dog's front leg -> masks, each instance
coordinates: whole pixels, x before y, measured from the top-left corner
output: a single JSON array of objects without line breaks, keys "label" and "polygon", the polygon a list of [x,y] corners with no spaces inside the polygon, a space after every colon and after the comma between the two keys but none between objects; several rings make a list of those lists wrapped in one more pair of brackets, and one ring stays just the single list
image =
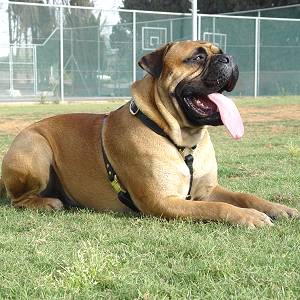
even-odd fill
[{"label": "dog's front leg", "polygon": [[220,186],[217,186],[213,191],[207,200],[215,202],[220,202],[220,201],[243,208],[251,208],[257,210],[266,214],[272,218],[288,217],[295,218],[299,218],[300,214],[297,209],[291,208],[281,204],[275,203],[262,199],[250,194],[237,192],[231,192]]},{"label": "dog's front leg", "polygon": [[220,202],[198,201],[192,201],[181,199],[178,197],[173,196],[157,201],[143,201],[138,204],[143,213],[160,217],[164,217],[168,219],[173,218],[182,218],[198,220],[224,221],[237,225],[244,225],[251,228],[260,227],[266,225],[273,225],[269,217],[263,213],[253,209],[242,208],[226,203]]}]

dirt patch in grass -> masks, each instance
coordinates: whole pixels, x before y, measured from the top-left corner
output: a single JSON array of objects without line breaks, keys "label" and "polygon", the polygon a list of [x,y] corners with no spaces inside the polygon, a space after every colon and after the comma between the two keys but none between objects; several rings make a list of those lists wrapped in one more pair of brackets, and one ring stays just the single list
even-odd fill
[{"label": "dirt patch in grass", "polygon": [[[243,118],[244,122],[257,123],[275,121],[296,120],[300,120],[300,105],[293,104],[291,105],[279,105],[267,107],[246,107],[240,106],[239,109]],[[18,119],[6,118],[2,118],[0,121],[0,132],[8,134],[16,134],[20,132],[20,131],[34,122],[33,120],[28,120],[20,118]],[[278,125],[272,125],[271,130],[272,133],[280,133],[284,130],[284,126]]]},{"label": "dirt patch in grass", "polygon": [[32,120],[14,119],[1,119],[0,122],[0,132],[2,132],[8,134],[14,134],[14,135],[18,133],[23,129],[33,123],[33,121]]},{"label": "dirt patch in grass", "polygon": [[[277,105],[279,106],[261,107],[239,107],[242,116],[244,121],[253,123],[258,122],[282,121],[289,120],[300,120],[300,105]],[[277,126],[272,129],[276,132],[281,132],[281,128]]]}]

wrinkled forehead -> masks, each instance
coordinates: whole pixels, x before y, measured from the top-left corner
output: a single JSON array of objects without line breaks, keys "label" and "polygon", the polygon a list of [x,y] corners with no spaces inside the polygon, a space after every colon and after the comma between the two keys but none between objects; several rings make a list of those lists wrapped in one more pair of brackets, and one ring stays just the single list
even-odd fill
[{"label": "wrinkled forehead", "polygon": [[208,54],[206,55],[212,55],[216,54],[221,53],[221,51],[218,47],[213,44],[209,42],[203,41],[183,41],[179,42],[175,42],[170,48],[166,56],[166,58],[169,56],[176,57],[179,59],[190,57],[194,54],[201,49],[206,50],[204,51]]}]

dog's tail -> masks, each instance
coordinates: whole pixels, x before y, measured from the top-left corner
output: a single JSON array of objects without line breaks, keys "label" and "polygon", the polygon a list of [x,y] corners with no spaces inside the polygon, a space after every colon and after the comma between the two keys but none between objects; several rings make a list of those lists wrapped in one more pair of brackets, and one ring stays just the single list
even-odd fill
[{"label": "dog's tail", "polygon": [[7,195],[6,189],[3,181],[1,177],[0,178],[0,198],[5,198]]}]

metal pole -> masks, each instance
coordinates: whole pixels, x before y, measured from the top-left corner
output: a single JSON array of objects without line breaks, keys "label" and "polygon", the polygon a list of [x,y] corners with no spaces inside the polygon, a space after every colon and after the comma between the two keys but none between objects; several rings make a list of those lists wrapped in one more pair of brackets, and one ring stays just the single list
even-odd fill
[{"label": "metal pole", "polygon": [[197,29],[197,0],[191,0],[192,4],[192,38],[193,40],[197,40],[198,36]]},{"label": "metal pole", "polygon": [[101,91],[100,82],[101,84],[100,65],[100,24],[99,27],[97,29],[97,82],[98,96],[100,96]]},{"label": "metal pole", "polygon": [[9,83],[10,81],[10,94],[12,97],[14,88],[13,75],[13,46],[10,46],[9,59],[9,64],[10,78]]},{"label": "metal pole", "polygon": [[60,7],[60,94],[61,102],[64,102],[64,56],[63,54],[64,46],[63,23],[63,7]]},{"label": "metal pole", "polygon": [[199,14],[198,19],[198,40],[201,40],[201,17]]},{"label": "metal pole", "polygon": [[34,82],[34,94],[36,97],[37,93],[37,60],[36,45],[34,45],[32,49],[33,51],[33,66]]},{"label": "metal pole", "polygon": [[255,21],[255,63],[254,82],[254,97],[256,98],[259,94],[259,59],[260,53],[259,55],[260,47],[260,11]]},{"label": "metal pole", "polygon": [[260,85],[260,47],[261,49],[260,40],[260,32],[261,20],[261,11],[259,11],[258,14],[258,42],[257,64],[257,96],[259,96],[260,92],[259,93]]},{"label": "metal pole", "polygon": [[170,23],[170,41],[173,41],[173,21],[171,18]]},{"label": "metal pole", "polygon": [[136,81],[136,13],[134,10],[133,15],[133,82]]},{"label": "metal pole", "polygon": [[215,38],[216,24],[216,19],[217,18],[213,17],[213,44],[215,44]]},{"label": "metal pole", "polygon": [[74,77],[74,59],[75,59],[74,55],[73,42],[74,44],[73,39],[73,30],[71,27],[70,32],[70,36],[71,52],[70,50],[71,54],[71,68],[72,84],[72,96],[75,96],[74,93],[75,75]]}]

